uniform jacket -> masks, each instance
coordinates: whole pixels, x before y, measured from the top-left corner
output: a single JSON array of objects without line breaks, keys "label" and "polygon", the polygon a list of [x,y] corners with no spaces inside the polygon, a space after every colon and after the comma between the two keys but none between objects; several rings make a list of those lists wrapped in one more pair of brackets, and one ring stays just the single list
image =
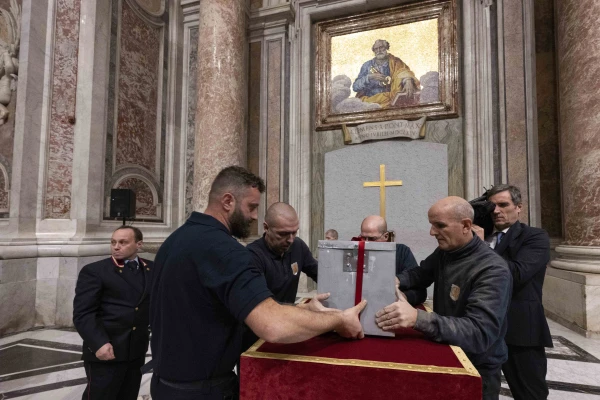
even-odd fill
[{"label": "uniform jacket", "polygon": [[462,248],[452,251],[444,251],[438,248],[422,262],[420,267],[405,271],[400,275],[401,289],[420,287],[426,287],[435,282],[432,314],[419,309],[417,319],[414,328],[432,340],[459,346],[464,350],[474,365],[480,372],[497,371],[507,359],[507,348],[504,339],[507,328],[507,313],[512,291],[512,278],[505,261],[491,250],[487,244],[476,236]]},{"label": "uniform jacket", "polygon": [[96,351],[109,341],[113,345],[115,361],[130,361],[144,356],[148,348],[149,336],[149,294],[152,281],[153,262],[139,258],[141,271],[144,275],[144,289],[141,293],[133,283],[128,280],[129,274],[123,272],[124,266],[112,257],[84,266],[78,277],[74,301],[73,322],[78,332],[83,339],[83,360],[103,362],[95,356]]},{"label": "uniform jacket", "polygon": [[510,228],[494,250],[506,260],[513,278],[513,289],[511,302],[508,315],[508,329],[506,337],[506,343],[511,345],[526,346],[539,346],[552,347],[552,340],[542,304],[542,290],[547,264],[550,258],[550,249],[549,236],[545,230],[528,226],[517,221]]}]

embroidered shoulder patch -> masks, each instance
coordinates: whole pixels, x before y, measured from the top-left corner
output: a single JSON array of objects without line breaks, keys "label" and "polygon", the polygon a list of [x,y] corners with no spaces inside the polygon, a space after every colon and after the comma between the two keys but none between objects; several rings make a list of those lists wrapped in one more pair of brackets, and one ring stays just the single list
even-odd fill
[{"label": "embroidered shoulder patch", "polygon": [[450,293],[450,297],[453,301],[457,301],[459,297],[460,293],[460,287],[454,284],[451,285]]}]

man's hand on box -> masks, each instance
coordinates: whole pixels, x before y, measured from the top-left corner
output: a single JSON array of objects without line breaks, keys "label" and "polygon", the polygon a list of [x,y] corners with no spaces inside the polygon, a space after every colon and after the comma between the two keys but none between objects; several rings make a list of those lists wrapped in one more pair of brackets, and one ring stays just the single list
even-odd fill
[{"label": "man's hand on box", "polygon": [[340,312],[342,311],[334,308],[327,308],[320,302],[326,300],[330,297],[330,293],[322,293],[318,294],[307,303],[300,304],[297,306],[316,312]]},{"label": "man's hand on box", "polygon": [[411,328],[415,325],[417,317],[417,310],[409,304],[404,294],[396,287],[396,293],[397,301],[385,307],[376,313],[376,322],[379,328],[385,331],[393,331],[398,330],[401,328]]},{"label": "man's hand on box", "polygon": [[365,308],[367,304],[367,300],[363,299],[359,304],[351,308],[342,311],[342,322],[339,327],[336,327],[336,332],[341,336],[346,338],[359,339],[364,338],[364,333],[359,319],[359,315],[361,311]]}]

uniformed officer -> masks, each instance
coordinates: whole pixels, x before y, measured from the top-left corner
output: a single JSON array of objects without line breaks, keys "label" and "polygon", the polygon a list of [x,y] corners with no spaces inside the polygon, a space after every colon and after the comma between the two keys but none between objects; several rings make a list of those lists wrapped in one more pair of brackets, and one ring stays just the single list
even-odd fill
[{"label": "uniformed officer", "polygon": [[112,257],[84,266],[78,277],[74,301],[73,322],[78,332],[83,339],[83,352],[82,356],[88,383],[81,399],[132,400],[137,398],[141,380],[140,368],[144,363],[149,341],[149,294],[154,267],[152,262],[138,257],[138,253],[143,243],[143,233],[137,228],[129,226],[123,226],[114,230],[111,241]]},{"label": "uniformed officer", "polygon": [[232,370],[241,353],[243,322],[247,324],[258,336],[270,342],[299,342],[334,329],[342,336],[350,338],[365,337],[357,315],[366,305],[365,301],[350,309],[331,312],[316,312],[323,306],[317,301],[312,302],[311,309],[282,305],[274,301],[261,272],[252,265],[250,252],[232,237],[243,238],[249,235],[251,223],[256,220],[261,194],[265,188],[263,180],[240,167],[232,166],[224,169],[217,175],[211,187],[208,205],[204,213],[193,212],[187,222],[166,239],[156,256],[156,269],[151,301],[152,351],[154,367],[151,390],[153,400],[174,399],[238,399],[238,380]]}]

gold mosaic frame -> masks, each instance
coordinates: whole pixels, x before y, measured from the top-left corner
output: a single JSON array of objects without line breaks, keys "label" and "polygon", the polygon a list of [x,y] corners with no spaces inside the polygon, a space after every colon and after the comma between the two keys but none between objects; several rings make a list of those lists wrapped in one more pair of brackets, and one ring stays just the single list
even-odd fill
[{"label": "gold mosaic frame", "polygon": [[[315,100],[316,110],[315,121],[317,130],[340,129],[345,124],[350,125],[399,119],[416,119],[426,116],[430,119],[452,118],[458,116],[458,69],[456,0],[429,0],[422,2],[320,22],[315,24],[314,34],[316,47]],[[439,102],[404,107],[336,114],[331,111],[331,47],[332,37],[426,20],[438,18]]]}]

